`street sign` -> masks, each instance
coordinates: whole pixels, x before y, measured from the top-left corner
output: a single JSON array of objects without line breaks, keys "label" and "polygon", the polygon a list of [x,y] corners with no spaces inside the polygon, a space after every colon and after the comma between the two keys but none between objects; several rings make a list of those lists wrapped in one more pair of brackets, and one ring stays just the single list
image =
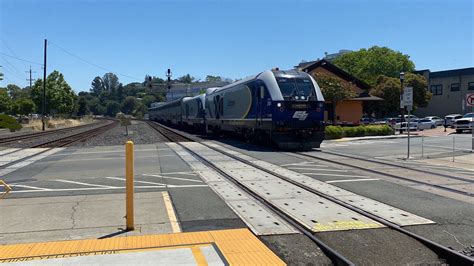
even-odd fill
[{"label": "street sign", "polygon": [[413,87],[406,87],[404,88],[403,97],[403,102],[404,106],[412,106],[413,104]]},{"label": "street sign", "polygon": [[466,97],[466,106],[470,106],[473,107],[474,105],[474,93],[469,93],[471,94],[467,94]]}]

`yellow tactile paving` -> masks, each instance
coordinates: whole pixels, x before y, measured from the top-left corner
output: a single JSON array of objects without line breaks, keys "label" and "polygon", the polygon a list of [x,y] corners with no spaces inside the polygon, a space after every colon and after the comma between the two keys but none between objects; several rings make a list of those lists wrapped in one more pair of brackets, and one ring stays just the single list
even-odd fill
[{"label": "yellow tactile paving", "polygon": [[[0,263],[13,259],[52,256],[68,257],[74,254],[94,255],[109,251],[118,250],[136,249],[159,248],[167,248],[214,243],[219,249],[227,261],[232,265],[284,265],[283,261],[270,250],[247,229],[232,229],[230,230],[224,230],[197,232],[156,235],[134,236],[110,238],[106,239],[92,239],[86,240],[64,241],[8,245],[0,245]],[[197,253],[197,259],[203,254]]]}]

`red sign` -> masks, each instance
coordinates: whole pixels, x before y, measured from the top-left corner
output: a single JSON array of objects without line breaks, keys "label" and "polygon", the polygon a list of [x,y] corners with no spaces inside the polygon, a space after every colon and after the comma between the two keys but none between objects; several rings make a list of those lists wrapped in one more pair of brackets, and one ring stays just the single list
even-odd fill
[{"label": "red sign", "polygon": [[466,97],[466,106],[474,106],[474,93],[470,93],[472,94],[467,94]]}]

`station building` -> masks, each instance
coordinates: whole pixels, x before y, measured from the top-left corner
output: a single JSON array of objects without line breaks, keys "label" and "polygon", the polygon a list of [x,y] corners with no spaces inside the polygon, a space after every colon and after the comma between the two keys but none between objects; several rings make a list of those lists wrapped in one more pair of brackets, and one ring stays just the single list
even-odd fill
[{"label": "station building", "polygon": [[424,76],[428,82],[428,87],[433,95],[426,108],[419,108],[414,112],[418,117],[433,116],[437,116],[442,117],[449,114],[464,114],[472,111],[471,107],[466,107],[465,99],[467,94],[474,93],[474,67],[469,68],[457,69],[432,72],[428,69],[414,72]]},{"label": "station building", "polygon": [[[364,107],[374,101],[384,101],[381,98],[369,95],[370,86],[366,83],[356,78],[340,68],[331,63],[325,59],[314,61],[301,63],[295,67],[299,70],[307,72],[317,80],[318,80],[318,76],[329,76],[340,80],[340,82],[349,87],[356,93],[357,97],[340,102],[336,107],[336,118],[338,124],[346,124],[350,125],[359,123],[364,114]],[[325,120],[328,121],[334,119],[332,102],[327,101],[326,103]]]}]

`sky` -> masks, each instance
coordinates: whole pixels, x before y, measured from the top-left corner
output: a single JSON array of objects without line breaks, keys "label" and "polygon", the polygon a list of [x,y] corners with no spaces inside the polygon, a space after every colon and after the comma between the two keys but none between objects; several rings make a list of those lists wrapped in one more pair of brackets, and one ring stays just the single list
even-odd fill
[{"label": "sky", "polygon": [[314,60],[343,49],[358,50],[376,45],[385,46],[409,55],[418,69],[429,69],[433,71],[470,67],[474,66],[474,0],[351,0],[304,1],[294,0],[253,1],[181,0],[158,1],[144,0],[74,0],[0,0],[0,72],[4,73],[4,80],[0,82],[0,88],[12,83],[23,87],[27,86],[28,71],[31,64],[34,78],[42,78],[43,47],[44,39],[48,39],[47,64],[47,73],[57,70],[64,74],[66,80],[76,92],[89,90],[93,78],[108,72],[116,73],[122,83],[142,82],[146,74],[165,78],[166,69],[171,68],[174,79],[188,73],[203,80],[207,75],[217,75],[233,79],[246,77],[274,67],[288,70],[303,60]]}]

